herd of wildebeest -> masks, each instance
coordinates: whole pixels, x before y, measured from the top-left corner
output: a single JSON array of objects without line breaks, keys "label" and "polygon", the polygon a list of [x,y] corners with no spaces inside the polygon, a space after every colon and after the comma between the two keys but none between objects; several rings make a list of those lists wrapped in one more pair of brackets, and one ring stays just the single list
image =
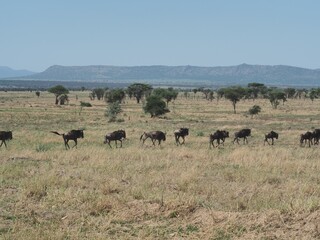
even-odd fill
[{"label": "herd of wildebeest", "polygon": [[[70,149],[69,140],[73,140],[75,143],[73,147],[77,147],[77,138],[84,138],[83,130],[72,130],[66,133],[60,133],[56,131],[50,131],[52,133],[62,136],[64,143],[66,149]],[[305,133],[300,135],[300,145],[304,147],[307,143],[309,146],[319,144],[320,134],[320,129],[316,129],[312,132],[308,131]],[[166,133],[162,131],[153,131],[149,132],[145,132],[141,135],[140,140],[144,144],[146,140],[150,138],[154,147],[157,140],[159,146],[162,141],[166,141]],[[229,132],[225,130],[217,130],[217,131],[209,135],[209,146],[216,147],[220,145],[224,145],[225,139],[229,137]],[[117,141],[120,141],[120,147],[122,147],[122,141],[126,138],[126,134],[125,130],[119,130],[106,134],[104,138],[104,144],[108,144],[112,149],[111,140],[115,142],[116,147],[118,147]],[[241,130],[234,133],[233,143],[237,142],[239,145],[239,139],[243,139],[243,144],[248,144],[248,137],[251,136],[251,129],[246,128]],[[185,137],[189,135],[189,128],[181,128],[174,131],[175,141],[176,145],[181,145],[185,143]],[[12,131],[0,131],[0,142],[1,140],[0,148],[4,144],[7,149],[6,141],[13,139]],[[273,131],[272,131],[264,135],[264,144],[267,143],[270,145],[274,145],[274,139],[278,139],[279,134]],[[179,141],[181,137],[182,141]]]}]

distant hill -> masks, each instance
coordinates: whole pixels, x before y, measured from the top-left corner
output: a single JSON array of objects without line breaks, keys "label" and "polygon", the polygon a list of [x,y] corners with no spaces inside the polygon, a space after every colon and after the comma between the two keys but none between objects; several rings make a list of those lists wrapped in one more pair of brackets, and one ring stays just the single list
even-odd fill
[{"label": "distant hill", "polygon": [[130,67],[97,65],[95,66],[63,66],[55,65],[50,67],[43,72],[18,78],[22,80],[61,81],[97,82],[114,83],[146,82],[154,85],[158,84],[165,85],[175,85],[184,86],[182,85],[195,86],[199,85],[206,86],[214,86],[233,85],[238,84],[245,85],[251,82],[259,82],[267,85],[286,86],[320,86],[320,73],[319,69],[312,70],[304,68],[281,65],[254,65],[243,64],[235,66],[207,67],[189,66],[136,66]]},{"label": "distant hill", "polygon": [[35,72],[33,72],[26,70],[15,70],[5,66],[0,66],[0,78],[16,77],[20,77],[30,75],[35,74]]}]

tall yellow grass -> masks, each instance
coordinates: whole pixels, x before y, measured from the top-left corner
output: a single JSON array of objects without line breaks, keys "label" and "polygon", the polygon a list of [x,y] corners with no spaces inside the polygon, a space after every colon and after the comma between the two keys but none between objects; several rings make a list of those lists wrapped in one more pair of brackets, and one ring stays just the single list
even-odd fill
[{"label": "tall yellow grass", "polygon": [[[0,118],[2,130],[12,130],[14,139],[8,143],[8,149],[0,148],[0,239],[183,239],[201,238],[208,239],[314,239],[320,236],[320,146],[299,147],[299,134],[320,126],[319,102],[307,100],[290,100],[274,111],[267,100],[248,100],[237,103],[237,114],[233,114],[231,103],[225,100],[208,102],[199,93],[195,98],[185,99],[182,95],[173,103],[169,103],[170,112],[166,118],[152,119],[142,111],[142,105],[136,104],[134,100],[126,99],[121,117],[126,121],[119,123],[109,123],[104,115],[106,104],[102,101],[90,101],[92,108],[80,108],[80,101],[89,102],[88,92],[71,92],[69,105],[59,107],[54,105],[54,96],[44,92],[37,98],[33,92],[0,92]],[[77,149],[65,150],[62,138],[49,132],[54,131],[64,132],[78,128],[84,128],[85,138],[79,140]],[[138,140],[143,131],[160,130],[167,132],[167,141],[154,148],[148,140],[143,146]],[[102,144],[104,135],[118,129],[125,129],[128,137],[121,149]],[[222,147],[209,149],[208,134],[218,129],[224,129],[230,131],[230,137]],[[232,143],[234,132],[244,127],[253,129],[248,145]],[[190,133],[184,146],[176,146],[172,132],[178,127],[190,127]],[[263,145],[264,134],[272,130],[277,131],[280,137],[273,146]],[[255,104],[261,106],[262,113],[252,119],[246,112]]]}]

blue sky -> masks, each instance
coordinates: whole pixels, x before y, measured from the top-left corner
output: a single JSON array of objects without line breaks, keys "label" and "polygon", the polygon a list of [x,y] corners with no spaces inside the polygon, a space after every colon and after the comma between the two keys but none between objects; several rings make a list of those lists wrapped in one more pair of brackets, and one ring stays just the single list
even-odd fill
[{"label": "blue sky", "polygon": [[0,66],[8,66],[15,69],[26,69],[39,72],[55,64],[68,66],[97,65],[135,66],[140,65],[164,65],[227,66],[245,63],[250,64],[275,65],[282,64],[310,68],[320,68],[320,1],[316,0],[160,0],[28,0],[1,0],[0,9]]}]

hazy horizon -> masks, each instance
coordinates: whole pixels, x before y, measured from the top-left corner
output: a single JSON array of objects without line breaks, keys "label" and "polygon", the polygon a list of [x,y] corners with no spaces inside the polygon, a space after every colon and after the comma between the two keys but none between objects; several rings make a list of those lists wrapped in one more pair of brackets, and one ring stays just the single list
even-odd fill
[{"label": "hazy horizon", "polygon": [[296,0],[269,1],[265,2],[250,0],[238,1],[234,0],[224,1],[184,1],[180,0],[155,2],[144,0],[131,1],[125,0],[94,1],[90,2],[72,0],[47,2],[36,0],[25,1],[12,0],[2,2],[0,12],[0,27],[2,34],[0,41],[0,66],[6,66],[18,70],[27,70],[37,72],[42,72],[52,65],[73,66],[103,65],[120,66],[150,66],[154,65],[175,66],[183,66],[187,65],[204,67],[233,66],[245,63],[252,65],[284,65],[312,69],[319,69],[320,43],[320,34],[318,30],[320,2],[315,0],[300,1]]}]

